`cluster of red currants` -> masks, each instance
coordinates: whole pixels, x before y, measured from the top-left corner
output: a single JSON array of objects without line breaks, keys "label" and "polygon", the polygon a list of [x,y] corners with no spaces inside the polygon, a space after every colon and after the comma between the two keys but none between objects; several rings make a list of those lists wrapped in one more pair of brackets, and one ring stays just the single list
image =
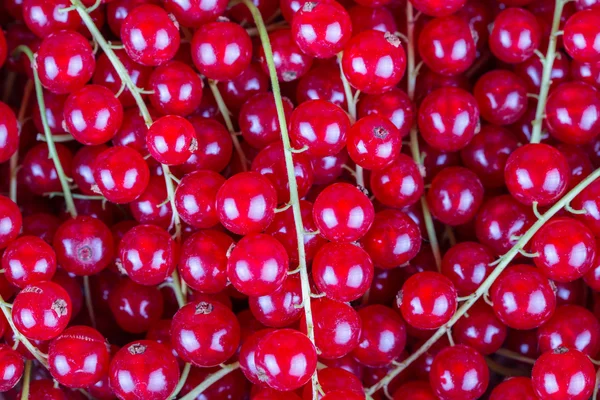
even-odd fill
[{"label": "cluster of red currants", "polygon": [[600,383],[600,273],[600,0],[280,0],[0,0],[0,338],[0,398],[27,400],[194,400],[537,400],[596,400]]}]

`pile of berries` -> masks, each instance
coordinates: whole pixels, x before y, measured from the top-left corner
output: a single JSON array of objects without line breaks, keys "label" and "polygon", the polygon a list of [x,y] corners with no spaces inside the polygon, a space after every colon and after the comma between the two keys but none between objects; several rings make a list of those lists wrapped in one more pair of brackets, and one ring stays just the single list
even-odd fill
[{"label": "pile of berries", "polygon": [[600,202],[600,0],[204,0],[0,0],[0,398],[27,400],[436,400],[596,400],[600,386]]}]

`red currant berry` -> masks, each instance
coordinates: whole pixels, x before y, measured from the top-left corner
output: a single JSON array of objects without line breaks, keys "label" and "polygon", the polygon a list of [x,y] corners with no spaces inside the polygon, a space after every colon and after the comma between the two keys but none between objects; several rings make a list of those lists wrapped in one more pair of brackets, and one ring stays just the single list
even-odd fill
[{"label": "red currant berry", "polygon": [[398,155],[402,144],[400,132],[393,123],[383,116],[377,115],[362,117],[354,124],[353,124],[348,132],[347,143],[347,150],[350,157],[356,164],[366,169],[373,170],[380,170],[391,164]]},{"label": "red currant berry", "polygon": [[578,12],[570,16],[564,26],[563,42],[565,49],[570,56],[574,59],[581,62],[587,62],[591,63],[600,61],[600,53],[597,44],[600,39],[600,12],[596,9],[591,9]]},{"label": "red currant berry", "polygon": [[509,157],[506,164],[505,173],[506,184],[509,191],[514,198],[523,204],[530,205],[536,202],[542,206],[551,204],[563,195],[567,189],[570,172],[568,163],[564,156],[555,148],[545,144],[527,144],[515,150]]},{"label": "red currant berry", "polygon": [[533,55],[536,49],[540,46],[541,38],[541,28],[535,15],[523,8],[507,8],[498,14],[495,18],[489,39],[489,47],[493,54],[501,61],[507,63],[519,63],[524,61]]},{"label": "red currant berry", "polygon": [[490,400],[500,400],[512,398],[523,400],[537,400],[538,398],[534,392],[531,379],[526,377],[512,377],[497,385],[490,394]]},{"label": "red currant berry", "polygon": [[404,349],[406,342],[406,329],[405,324],[401,317],[395,312],[391,308],[380,305],[373,305],[362,308],[358,312],[362,325],[362,330],[358,346],[352,352],[353,357],[362,364],[371,367],[380,367],[388,364],[399,356]]},{"label": "red currant berry", "polygon": [[192,59],[198,71],[210,79],[221,81],[227,81],[238,77],[251,63],[252,43],[246,30],[239,25],[232,22],[211,22],[203,25],[195,32],[192,43]]},{"label": "red currant berry", "polygon": [[387,91],[399,83],[404,74],[406,66],[406,55],[399,38],[388,32],[369,30],[360,33],[351,38],[345,47],[342,58],[343,73],[354,88],[368,94],[379,94]]},{"label": "red currant berry", "polygon": [[231,232],[242,235],[261,232],[271,223],[274,217],[277,200],[277,193],[268,179],[256,172],[242,172],[228,179],[218,190],[216,198],[216,208],[221,224]]},{"label": "red currant berry", "polygon": [[[273,55],[273,60],[279,81],[290,82],[298,79],[305,75],[311,69],[313,58],[303,53],[294,40],[291,29],[280,29],[274,31],[269,34]],[[260,47],[258,57],[263,71],[267,74],[269,73],[264,48]]]},{"label": "red currant berry", "polygon": [[[138,198],[145,190],[148,184],[150,175],[148,165],[140,154],[136,150],[123,146],[116,146],[108,149],[99,154],[96,159],[93,170],[94,178],[102,195],[115,204],[128,203]],[[122,162],[127,159],[126,163]]]},{"label": "red currant berry", "polygon": [[51,280],[56,270],[56,255],[53,248],[42,239],[34,236],[22,236],[8,245],[2,256],[2,266],[6,279],[12,284],[22,289],[27,286],[34,283]]},{"label": "red currant berry", "polygon": [[18,293],[13,303],[12,312],[12,316],[15,326],[23,335],[29,339],[40,340],[49,340],[58,336],[66,327],[71,317],[72,307],[71,300],[68,294],[62,287],[55,283],[48,281],[36,283],[28,286]]},{"label": "red currant berry", "polygon": [[[48,147],[46,143],[39,143],[30,149],[24,157],[20,171],[23,175],[23,179],[29,191],[35,194],[40,195],[50,192],[62,192],[62,187],[53,161],[49,153]],[[55,147],[58,158],[66,176],[70,178],[72,167],[72,155],[69,149],[65,146],[58,143]]]},{"label": "red currant berry", "polygon": [[10,107],[4,103],[0,101],[0,162],[4,162],[10,159],[10,158],[18,148],[20,129],[18,122],[14,113]]},{"label": "red currant berry", "polygon": [[[550,92],[558,85],[568,81],[572,78],[587,81],[591,72],[587,72],[581,71],[580,74],[584,74],[588,76],[577,76],[577,65],[572,65],[576,62],[571,62],[564,53],[557,51],[550,74]],[[531,57],[524,61],[514,66],[514,71],[521,79],[525,81],[529,91],[539,92],[543,79],[543,64],[539,57]],[[587,82],[593,85],[595,83]]]},{"label": "red currant berry", "polygon": [[[230,111],[237,115],[244,103],[250,98],[259,93],[264,93],[268,91],[270,86],[269,78],[264,72],[259,64],[255,62],[250,64],[240,75],[233,79],[226,82],[219,82],[217,85],[222,96]],[[238,124],[242,123],[238,120]],[[284,109],[286,104],[284,102]]]},{"label": "red currant berry", "polygon": [[464,6],[467,0],[413,0],[411,1],[416,9],[422,12],[427,15],[436,17],[447,16],[453,14]]},{"label": "red currant berry", "polygon": [[548,279],[534,267],[523,265],[514,265],[504,270],[491,287],[490,296],[495,313],[502,322],[511,328],[523,330],[537,328],[549,320],[556,308],[556,297],[553,289]]},{"label": "red currant berry", "polygon": [[190,303],[180,309],[173,318],[171,329],[171,337],[172,345],[182,359],[195,365],[203,367],[215,366],[224,362],[232,356],[238,348],[240,340],[240,326],[233,312],[221,303],[201,301],[196,303]]},{"label": "red currant berry", "polygon": [[429,383],[425,381],[411,381],[401,385],[394,393],[392,400],[437,400],[438,398],[433,392]]},{"label": "red currant berry", "polygon": [[194,28],[198,28],[207,23],[212,22],[222,15],[225,11],[227,7],[227,1],[223,0],[210,1],[204,0],[181,1],[175,0],[167,0],[162,3],[167,11],[173,14],[178,22],[185,27]]},{"label": "red currant berry", "polygon": [[294,15],[292,22],[292,35],[296,43],[303,53],[313,57],[322,58],[328,58],[332,57],[341,51],[351,36],[352,32],[352,24],[349,14],[340,4],[335,1],[330,0],[322,2],[306,2]]},{"label": "red currant berry", "polygon": [[156,5],[148,4],[143,4],[130,11],[123,21],[120,31],[120,36],[123,42],[124,49],[132,60],[143,65],[154,66],[160,65],[173,58],[178,50],[180,43],[180,38],[178,27],[171,19],[165,10]]},{"label": "red currant berry", "polygon": [[150,127],[147,133],[146,142],[148,150],[154,159],[162,164],[171,165],[177,165],[182,164],[188,160],[193,151],[197,149],[196,132],[193,125],[183,117],[172,115],[167,115],[155,121]]},{"label": "red currant berry", "polygon": [[549,351],[541,355],[534,365],[532,372],[532,386],[539,399],[540,398],[551,400],[565,399],[576,400],[584,400],[589,398],[594,390],[595,382],[595,368],[587,356],[574,349],[568,349],[564,347],[560,347],[554,350]]},{"label": "red currant berry", "polygon": [[397,88],[393,88],[384,93],[361,96],[358,105],[358,117],[362,118],[367,115],[376,114],[386,117],[398,128],[402,137],[407,136],[414,122],[415,116],[414,106],[406,93]]},{"label": "red currant berry", "polygon": [[369,199],[363,192],[353,185],[345,183],[336,183],[325,188],[318,196],[315,201],[313,209],[313,217],[316,225],[322,236],[331,241],[340,242],[352,242],[356,241],[365,235],[371,226],[375,215],[373,205]]},{"label": "red currant berry", "polygon": [[595,357],[600,349],[600,323],[594,314],[583,307],[575,305],[566,305],[557,308],[550,320],[537,329],[537,334],[539,351],[544,352],[556,349],[560,347],[565,347],[577,350],[591,357]]},{"label": "red currant berry", "polygon": [[281,329],[270,333],[261,339],[257,346],[255,357],[256,367],[265,384],[278,391],[288,391],[298,389],[309,381],[317,366],[317,354],[314,346],[305,334],[291,329]]},{"label": "red currant berry", "polygon": [[187,173],[197,170],[206,169],[218,172],[222,171],[229,163],[233,150],[233,145],[231,136],[225,127],[220,123],[211,119],[200,117],[190,117],[189,121],[191,122],[196,131],[197,148],[186,162],[179,167],[182,172]]},{"label": "red currant berry", "polygon": [[99,145],[111,140],[120,128],[123,120],[123,108],[120,102],[110,90],[105,87],[98,85],[87,85],[80,90],[70,95],[65,102],[63,114],[65,126],[68,132],[79,142],[86,145]]},{"label": "red currant berry", "polygon": [[452,282],[446,277],[439,273],[426,271],[420,272],[410,277],[404,284],[396,299],[396,305],[400,310],[407,323],[413,327],[420,329],[436,329],[450,320],[456,310],[457,300],[457,295],[456,290]]},{"label": "red currant berry", "polygon": [[509,125],[515,122],[525,114],[528,105],[527,90],[525,84],[517,75],[512,72],[504,70],[493,70],[480,77],[475,86],[473,93],[477,101],[482,118],[488,122],[497,125]]},{"label": "red currant berry", "polygon": [[418,49],[424,63],[430,70],[443,75],[456,75],[465,72],[471,65],[476,57],[476,46],[470,26],[466,20],[458,16],[448,16],[430,20],[423,28],[419,36],[418,43]]},{"label": "red currant berry", "polygon": [[95,329],[85,326],[73,326],[68,328],[60,335],[50,343],[48,354],[49,371],[56,380],[62,385],[73,388],[83,388],[94,384],[105,376],[108,371],[110,357],[108,344],[103,336]]},{"label": "red currant berry", "polygon": [[371,284],[373,276],[373,263],[365,250],[353,244],[347,243],[329,243],[320,248],[315,256],[312,266],[312,274],[316,287],[329,298],[344,302],[349,302],[357,299],[366,293]]},{"label": "red currant berry", "polygon": [[583,210],[586,212],[584,213],[575,215],[576,218],[585,223],[588,228],[597,236],[600,232],[600,180],[596,180],[582,190],[582,191],[571,203],[573,208]]},{"label": "red currant berry", "polygon": [[125,331],[131,333],[141,333],[145,332],[158,321],[159,321],[163,313],[164,306],[163,297],[159,289],[155,287],[139,285],[129,279],[121,279],[110,291],[108,295],[108,304],[117,324]]},{"label": "red currant berry", "polygon": [[93,167],[96,157],[109,147],[102,145],[97,146],[84,146],[79,149],[73,158],[72,175],[73,179],[77,185],[78,189],[84,194],[89,195],[96,195],[92,188],[96,185],[93,175]]},{"label": "red currant berry", "polygon": [[323,157],[337,154],[343,149],[346,143],[346,137],[350,127],[350,122],[347,114],[339,107],[325,100],[309,100],[299,105],[291,114],[289,125],[289,132],[291,141],[294,146],[299,149],[306,147],[307,153],[313,156],[318,156]]},{"label": "red currant berry", "polygon": [[202,81],[198,75],[191,67],[180,61],[172,61],[155,69],[150,76],[148,84],[149,88],[152,92],[149,96],[149,100],[154,108],[163,114],[167,115],[171,114],[181,116],[185,116],[190,114],[198,108],[202,99],[202,91],[203,85]]},{"label": "red currant berry", "polygon": [[487,246],[474,242],[462,242],[453,246],[444,254],[441,267],[441,272],[451,280],[455,286],[459,296],[467,296],[473,293],[489,275],[494,268],[490,265],[495,259],[493,252]]},{"label": "red currant berry", "polygon": [[[30,30],[40,38],[44,38],[52,34],[63,30],[74,31],[78,29],[81,25],[81,19],[76,10],[62,11],[72,5],[68,0],[53,0],[49,1],[43,0],[24,0],[13,2],[21,5],[19,12],[20,16]],[[7,0],[6,5],[11,4]]]},{"label": "red currant berry", "polygon": [[168,193],[165,180],[163,176],[151,176],[149,183],[145,191],[135,200],[129,204],[129,208],[135,220],[141,224],[151,224],[166,229],[170,227],[172,219],[172,212],[171,205],[164,200],[168,198]]},{"label": "red currant berry", "polygon": [[13,388],[18,383],[22,376],[24,371],[24,363],[23,358],[19,353],[3,343],[0,347],[0,392],[5,392]]},{"label": "red currant berry", "polygon": [[264,234],[252,234],[246,236],[239,241],[231,252],[228,259],[227,274],[233,286],[240,292],[250,296],[262,296],[270,294],[281,287],[286,277],[289,264],[288,256],[283,245],[271,236]]},{"label": "red currant berry", "polygon": [[492,308],[484,302],[478,301],[469,309],[468,313],[458,320],[453,328],[453,336],[457,343],[469,346],[484,355],[489,355],[494,353],[500,349],[506,338],[507,334],[507,328],[496,316]]},{"label": "red currant berry", "polygon": [[[249,98],[242,106],[238,120],[242,136],[249,145],[257,149],[262,149],[271,143],[280,141],[281,134],[277,112],[274,97],[272,93],[259,93]],[[282,97],[285,119],[289,121],[293,108],[293,104],[288,98]]]},{"label": "red currant berry", "polygon": [[240,347],[239,356],[240,368],[247,379],[254,385],[262,385],[260,373],[256,367],[255,356],[257,347],[261,340],[268,334],[274,331],[273,329],[262,329],[255,332],[245,339],[243,341]]},{"label": "red currant berry", "polygon": [[431,386],[435,394],[441,398],[451,400],[474,400],[482,396],[487,388],[489,381],[489,371],[484,358],[477,351],[470,347],[463,345],[455,345],[457,346],[448,347],[439,352],[433,360],[429,376]]},{"label": "red currant berry", "polygon": [[296,103],[300,104],[310,100],[325,100],[342,108],[346,109],[346,99],[342,80],[339,72],[339,68],[337,64],[333,62],[324,62],[319,64],[319,68],[313,68],[301,78],[298,82],[296,90]]},{"label": "red currant berry", "polygon": [[72,93],[82,89],[92,76],[95,68],[95,59],[89,42],[81,35],[72,31],[60,31],[45,37],[39,47],[35,61],[41,83],[45,88],[54,93],[60,94],[67,93]]},{"label": "red currant berry", "polygon": [[207,170],[198,170],[190,173],[184,176],[177,187],[175,194],[175,204],[178,212],[182,220],[193,227],[203,229],[211,228],[215,226],[219,223],[219,219],[215,205],[218,190],[225,183],[225,179],[219,174],[215,172]]},{"label": "red currant berry", "polygon": [[412,158],[403,154],[399,154],[391,164],[384,168],[376,171],[372,171],[370,179],[370,186],[374,196],[378,201],[387,206],[397,208],[403,208],[411,205],[415,203],[421,198],[424,188],[423,178],[418,167]]},{"label": "red currant berry", "polygon": [[[359,399],[363,399],[364,395],[364,391],[362,383],[358,377],[352,373],[342,368],[336,367],[328,367],[317,371],[318,382],[325,395],[319,399],[341,400],[346,399],[350,400]],[[305,385],[303,392],[303,399],[308,400],[312,399],[312,389],[311,385]],[[347,397],[340,397],[340,393]]]},{"label": "red currant berry", "polygon": [[179,367],[176,359],[168,348],[162,344],[149,340],[139,340],[126,345],[117,352],[111,361],[109,369],[109,384],[114,394],[122,399],[130,400],[141,398],[148,400],[157,400],[168,398],[179,381]]},{"label": "red currant berry", "polygon": [[300,319],[303,313],[301,284],[299,276],[295,274],[286,277],[281,287],[272,293],[264,296],[254,297],[250,297],[248,302],[251,312],[258,321],[266,326],[276,328],[280,328],[288,326]]},{"label": "red currant berry", "polygon": [[99,272],[108,266],[113,260],[115,250],[113,236],[108,227],[99,219],[87,216],[78,216],[78,217],[67,220],[58,228],[54,237],[53,244],[57,259],[60,266],[64,268],[67,272],[82,276],[93,275]]}]

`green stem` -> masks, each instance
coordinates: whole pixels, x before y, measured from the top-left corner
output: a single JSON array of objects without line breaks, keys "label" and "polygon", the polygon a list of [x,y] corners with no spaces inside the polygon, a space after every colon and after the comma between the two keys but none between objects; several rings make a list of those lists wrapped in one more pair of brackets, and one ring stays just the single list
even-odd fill
[{"label": "green stem", "polygon": [[243,171],[247,171],[248,167],[248,162],[237,136],[231,119],[230,112],[226,105],[220,92],[217,85],[217,82],[212,80],[208,80],[208,84],[214,97],[220,112],[225,122],[227,128],[231,136],[232,142],[240,161]]},{"label": "green stem", "polygon": [[25,365],[23,384],[21,392],[21,396],[20,399],[23,400],[28,400],[29,398],[30,385],[31,375],[32,361],[30,360],[26,360]]},{"label": "green stem", "polygon": [[205,390],[213,384],[231,372],[239,368],[239,361],[231,364],[223,366],[220,370],[214,373],[209,376],[199,385],[179,400],[194,400]]},{"label": "green stem", "polygon": [[188,377],[191,369],[191,365],[190,363],[186,363],[183,369],[181,376],[177,385],[171,394],[169,398],[174,400],[182,389],[183,388]]},{"label": "green stem", "polygon": [[551,82],[551,75],[554,62],[557,55],[556,51],[557,39],[563,7],[568,0],[556,0],[551,30],[547,52],[542,61],[543,65],[540,90],[539,92],[535,118],[532,123],[532,133],[530,143],[540,143],[542,134],[542,124],[544,117],[547,99]]},{"label": "green stem", "polygon": [[567,204],[573,200],[578,194],[595,180],[600,177],[600,167],[582,181],[557,202],[531,226],[507,253],[500,257],[500,262],[480,286],[460,308],[456,312],[450,320],[436,331],[425,343],[398,366],[387,374],[383,379],[366,391],[367,394],[373,394],[385,386],[395,377],[405,369],[423,354],[453,326],[473,305],[480,298],[487,293],[492,284],[524,246],[528,243],[534,235],[546,222],[563,208]]},{"label": "green stem", "polygon": [[[284,152],[284,156],[289,186],[290,202],[293,212],[296,234],[299,263],[299,271],[301,283],[303,304],[307,330],[307,335],[313,344],[315,343],[314,326],[311,306],[310,285],[308,274],[304,242],[304,228],[302,220],[302,216],[294,167],[292,148],[288,132],[281,93],[269,37],[263,20],[259,10],[251,0],[242,0],[252,14],[255,24],[258,30],[269,72],[280,128]],[[316,371],[312,377],[312,389],[313,399],[317,398],[318,381]]]}]

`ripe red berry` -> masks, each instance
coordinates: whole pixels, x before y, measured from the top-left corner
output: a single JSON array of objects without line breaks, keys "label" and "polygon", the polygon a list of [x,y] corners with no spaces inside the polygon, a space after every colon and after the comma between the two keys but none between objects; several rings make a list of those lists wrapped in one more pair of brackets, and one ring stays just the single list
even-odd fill
[{"label": "ripe red berry", "polygon": [[2,266],[6,279],[12,284],[22,289],[31,284],[38,282],[51,280],[56,270],[56,255],[53,248],[42,239],[34,236],[22,236],[8,245],[2,256]]},{"label": "ripe red berry", "polygon": [[172,115],[167,115],[156,120],[150,127],[146,136],[146,142],[148,150],[154,159],[162,164],[171,165],[177,165],[185,163],[197,148],[196,132],[193,125],[183,117]]},{"label": "ripe red berry", "polygon": [[[269,41],[270,39],[273,55],[273,61],[276,69],[278,80],[285,82],[290,82],[298,79],[305,75],[310,69],[313,62],[313,58],[303,53],[292,36],[292,29],[279,29],[269,33]],[[264,48],[261,46],[258,51],[258,58],[263,71],[267,74],[269,74]]]},{"label": "ripe red berry", "polygon": [[362,117],[357,122],[353,124],[348,132],[347,142],[346,144],[348,153],[351,159],[358,165],[366,169],[373,170],[380,170],[391,164],[397,157],[402,144],[400,132],[393,123],[383,116],[377,115]]},{"label": "ripe red berry", "polygon": [[219,219],[215,203],[218,191],[225,182],[225,178],[219,174],[215,172],[207,170],[198,170],[185,175],[181,180],[175,192],[175,204],[178,212],[182,220],[193,227],[203,229],[211,228],[215,226],[219,223]]},{"label": "ripe red berry", "polygon": [[155,109],[166,115],[173,114],[171,115],[185,116],[190,114],[198,108],[202,99],[202,92],[203,84],[201,79],[191,66],[179,61],[172,61],[156,68],[149,77],[148,88],[152,92],[149,96],[149,100]]},{"label": "ripe red berry", "polygon": [[13,110],[6,104],[0,101],[0,162],[6,162],[14,154],[18,147],[20,128]]},{"label": "ripe red berry", "polygon": [[577,350],[593,358],[600,349],[600,323],[595,315],[590,311],[581,306],[573,305],[566,305],[557,308],[554,314],[546,323],[539,327],[537,331],[538,345],[540,351],[545,352],[556,349],[561,347],[565,347]]},{"label": "ripe red berry", "polygon": [[462,345],[456,345],[444,349],[437,354],[433,360],[429,376],[431,385],[433,390],[439,397],[447,399],[476,400],[486,391],[489,381],[489,373],[488,368],[484,359],[477,351],[470,347]]},{"label": "ripe red berry", "polygon": [[600,38],[600,12],[596,9],[585,10],[580,11],[570,16],[564,26],[563,42],[566,51],[572,58],[578,61],[592,63],[600,61],[600,53],[596,43]]},{"label": "ripe red berry", "polygon": [[477,100],[480,112],[483,119],[492,124],[499,125],[508,125],[514,123],[526,113],[528,101],[527,96],[527,89],[524,82],[514,73],[504,70],[493,70],[480,77],[475,86],[473,92],[474,96]]},{"label": "ripe red berry", "polygon": [[467,0],[413,0],[413,4],[416,9],[422,12],[427,15],[438,17],[450,15],[461,9],[465,4]]},{"label": "ripe red berry", "polygon": [[298,274],[288,275],[278,289],[270,294],[257,297],[249,297],[248,303],[253,316],[261,323],[268,327],[281,328],[285,327],[299,320],[303,314],[301,284]]},{"label": "ripe red berry", "polygon": [[452,331],[454,339],[458,343],[469,346],[484,355],[492,354],[499,350],[506,338],[507,334],[507,327],[496,316],[492,307],[482,301],[478,301],[469,310],[467,314],[460,318],[454,326]]},{"label": "ripe red berry", "polygon": [[160,290],[154,286],[145,286],[137,284],[130,279],[124,278],[119,281],[108,293],[108,305],[113,316],[119,327],[125,331],[131,333],[141,333],[145,332],[161,318],[164,308],[164,304],[163,297]]},{"label": "ripe red berry", "polygon": [[495,259],[493,252],[486,246],[476,242],[462,242],[453,246],[444,254],[441,267],[441,272],[452,281],[456,288],[459,296],[467,296],[473,293],[489,275],[494,268],[491,264]]},{"label": "ripe red berry", "polygon": [[[147,163],[137,151],[125,146],[116,146],[107,149],[98,155],[94,164],[93,172],[95,180],[102,195],[112,202],[117,203],[128,203],[138,198],[145,190],[148,184],[150,175]],[[127,160],[126,164],[122,160]]]},{"label": "ripe red berry", "polygon": [[539,47],[541,39],[541,29],[535,15],[525,9],[519,8],[507,8],[498,14],[495,19],[489,38],[489,47],[493,54],[500,60],[507,63],[518,63],[524,61],[533,55],[535,50]]},{"label": "ripe red berry", "polygon": [[191,28],[198,28],[207,23],[214,21],[224,13],[227,7],[227,1],[223,0],[212,1],[200,0],[195,0],[184,2],[173,0],[168,0],[161,4],[163,4],[166,10],[174,15],[177,21],[183,26]]},{"label": "ripe red berry", "polygon": [[382,169],[371,172],[370,187],[373,194],[378,201],[387,206],[397,208],[403,208],[414,204],[421,198],[424,188],[423,178],[417,165],[411,157],[400,153],[389,165]]},{"label": "ripe red berry", "polygon": [[5,392],[13,388],[18,383],[22,376],[24,371],[24,362],[23,358],[19,353],[3,343],[0,347],[0,392]]},{"label": "ripe red berry", "polygon": [[538,398],[534,392],[531,379],[526,377],[512,377],[507,379],[503,382],[496,386],[490,395],[490,400],[501,400],[509,398],[518,398],[522,400],[537,400]]}]

